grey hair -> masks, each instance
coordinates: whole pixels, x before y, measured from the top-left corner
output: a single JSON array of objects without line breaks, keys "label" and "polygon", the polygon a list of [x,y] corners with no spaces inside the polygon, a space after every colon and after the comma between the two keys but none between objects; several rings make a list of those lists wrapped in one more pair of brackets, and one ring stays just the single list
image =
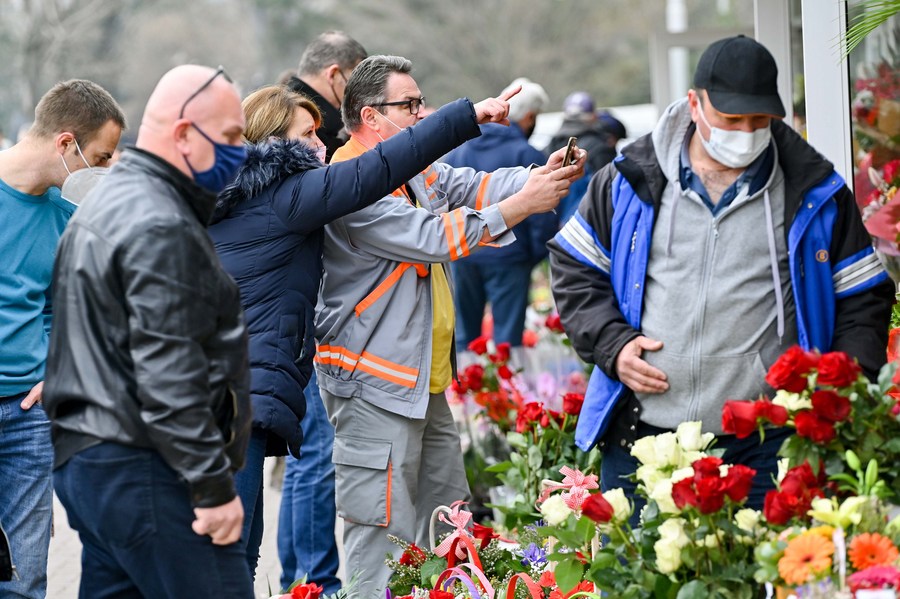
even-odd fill
[{"label": "grey hair", "polygon": [[342,31],[328,31],[321,34],[306,47],[300,59],[298,70],[298,76],[311,75],[317,74],[331,65],[336,64],[343,70],[351,70],[361,61],[367,57],[367,52],[360,43]]},{"label": "grey hair", "polygon": [[[357,65],[347,83],[342,104],[342,117],[346,129],[352,133],[358,130],[362,125],[360,113],[362,108],[386,102],[386,90],[389,77],[393,74],[409,74],[413,68],[410,60],[399,56],[376,55],[367,58]],[[375,108],[383,113],[385,108]]]},{"label": "grey hair", "polygon": [[511,122],[518,122],[530,112],[540,113],[549,102],[549,98],[546,92],[542,86],[524,77],[519,77],[503,90],[503,93],[517,86],[521,85],[522,89],[517,95],[512,97],[509,101],[510,108],[508,117]]}]

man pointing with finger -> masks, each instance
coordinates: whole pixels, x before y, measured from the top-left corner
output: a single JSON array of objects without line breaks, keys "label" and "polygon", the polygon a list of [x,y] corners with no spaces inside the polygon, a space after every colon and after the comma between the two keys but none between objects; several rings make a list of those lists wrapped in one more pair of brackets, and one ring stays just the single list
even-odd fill
[{"label": "man pointing with finger", "polygon": [[[360,572],[360,586],[350,592],[366,599],[383,595],[390,573],[384,562],[386,554],[398,550],[387,538],[388,533],[423,546],[428,544],[428,523],[434,508],[469,498],[458,434],[443,393],[454,375],[452,283],[445,263],[464,257],[488,244],[506,245],[515,239],[509,229],[531,214],[552,210],[583,168],[584,151],[576,165],[562,168],[562,152],[556,152],[545,167],[501,169],[489,174],[436,163],[377,203],[325,226],[324,273],[316,325],[318,379],[324,404],[335,427],[333,459],[336,471],[336,501],[339,514],[345,519],[344,540],[348,572]],[[347,160],[421,120],[424,98],[410,73],[411,62],[397,56],[372,56],[358,64],[347,84],[342,109],[351,140],[334,154],[333,161]],[[508,99],[518,92],[517,87],[498,98],[474,104],[471,117],[478,123],[507,123]]]}]

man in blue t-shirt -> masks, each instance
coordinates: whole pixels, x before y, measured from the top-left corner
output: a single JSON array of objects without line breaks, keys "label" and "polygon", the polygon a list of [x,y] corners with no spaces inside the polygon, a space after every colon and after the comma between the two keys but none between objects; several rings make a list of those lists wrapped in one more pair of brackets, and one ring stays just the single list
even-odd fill
[{"label": "man in blue t-shirt", "polygon": [[76,206],[61,197],[59,189],[69,174],[80,169],[107,166],[125,126],[125,115],[110,94],[97,84],[83,80],[71,80],[57,84],[42,97],[35,110],[35,122],[22,141],[0,154],[0,303],[0,483],[0,524],[8,535],[18,580],[0,583],[0,597],[42,598],[46,596],[46,571],[52,512],[51,470],[53,459],[49,420],[40,405],[51,318],[50,286],[57,243]]}]

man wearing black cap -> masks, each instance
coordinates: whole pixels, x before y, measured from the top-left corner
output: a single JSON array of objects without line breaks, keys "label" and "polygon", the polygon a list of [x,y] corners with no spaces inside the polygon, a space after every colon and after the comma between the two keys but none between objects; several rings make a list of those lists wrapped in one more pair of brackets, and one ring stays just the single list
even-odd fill
[{"label": "man wearing black cap", "polygon": [[721,411],[725,399],[752,399],[774,392],[765,382],[766,369],[789,347],[848,352],[872,377],[884,362],[888,321],[894,289],[873,251],[851,193],[832,165],[780,120],[786,115],[776,87],[777,69],[773,56],[754,39],[738,36],[714,42],[701,56],[689,95],[668,107],[653,132],[625,148],[621,159],[595,175],[577,213],[550,243],[553,291],[566,330],[581,358],[596,364],[576,432],[576,443],[585,450],[599,442],[603,450],[601,488],[635,487],[620,476],[634,473],[638,464],[629,452],[636,439],[673,430],[682,422],[702,420],[704,432],[715,433],[726,462],[742,463],[758,470],[748,505],[759,509],[776,473],[776,453],[786,434],[783,428],[740,440],[721,432]]}]

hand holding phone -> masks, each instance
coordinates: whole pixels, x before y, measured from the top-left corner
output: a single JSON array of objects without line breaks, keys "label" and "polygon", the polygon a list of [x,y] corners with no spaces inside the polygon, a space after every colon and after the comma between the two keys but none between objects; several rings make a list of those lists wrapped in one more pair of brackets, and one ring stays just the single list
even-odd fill
[{"label": "hand holding phone", "polygon": [[576,147],[577,137],[570,137],[567,143],[562,165],[564,167],[574,164],[577,160],[576,151],[575,153]]}]

